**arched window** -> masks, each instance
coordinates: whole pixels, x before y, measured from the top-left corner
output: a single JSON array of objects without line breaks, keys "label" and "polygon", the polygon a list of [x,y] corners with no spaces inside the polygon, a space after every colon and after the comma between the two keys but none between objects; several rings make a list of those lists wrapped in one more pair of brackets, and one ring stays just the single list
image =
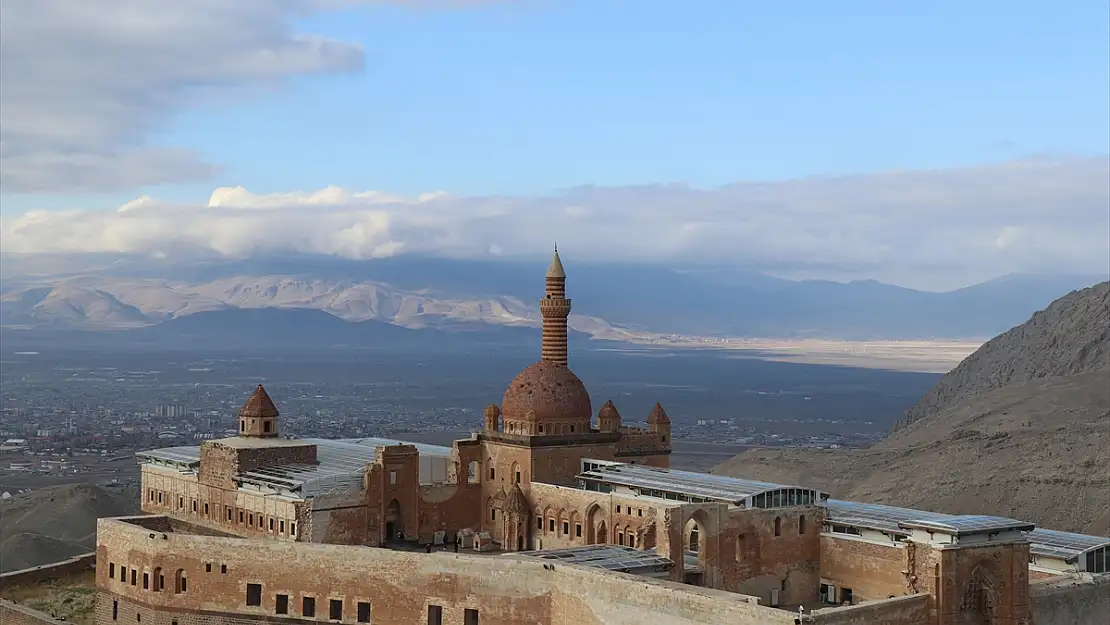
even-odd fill
[{"label": "arched window", "polygon": [[738,562],[742,559],[746,551],[746,534],[740,533],[737,538],[736,549],[736,555]]},{"label": "arched window", "polygon": [[777,517],[774,520],[774,534],[776,537],[781,536],[781,518]]},{"label": "arched window", "polygon": [[798,533],[803,536],[806,532],[806,522],[807,520],[805,515],[801,515],[799,518]]},{"label": "arched window", "polygon": [[696,524],[690,531],[689,535],[689,539],[688,550],[696,552],[700,551],[700,541],[699,530]]},{"label": "arched window", "polygon": [[187,592],[187,585],[188,587],[187,577],[183,569],[179,569],[175,572],[174,581],[174,592],[179,594]]},{"label": "arched window", "polygon": [[164,576],[161,568],[159,566],[153,570],[152,583],[153,591],[158,592],[163,590],[164,586]]}]

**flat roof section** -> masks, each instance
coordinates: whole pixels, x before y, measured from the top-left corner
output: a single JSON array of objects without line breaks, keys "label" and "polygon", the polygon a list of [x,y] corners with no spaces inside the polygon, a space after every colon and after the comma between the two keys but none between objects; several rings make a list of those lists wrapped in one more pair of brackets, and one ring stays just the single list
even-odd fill
[{"label": "flat roof section", "polygon": [[985,515],[959,515],[946,520],[928,519],[914,519],[906,521],[900,524],[903,528],[920,529],[928,531],[935,531],[959,536],[1014,531],[1028,532],[1036,528],[1034,524],[1007,518]]},{"label": "flat roof section", "polygon": [[634,572],[645,569],[658,570],[673,568],[673,560],[657,555],[654,550],[638,550],[630,547],[614,545],[590,545],[585,546],[560,549],[518,552],[515,556],[521,558],[530,558],[552,560],[572,564],[615,571]]},{"label": "flat roof section", "polygon": [[1030,532],[1027,538],[1031,544],[1030,553],[1034,555],[1061,559],[1071,563],[1087,552],[1102,548],[1110,548],[1110,538],[1105,537],[1085,535],[1046,529],[1037,528]]},{"label": "flat roof section", "polygon": [[787,489],[814,491],[817,495],[817,503],[827,494],[809,488],[733,478],[724,476],[628,464],[605,464],[579,474],[578,479],[595,481],[615,485],[677,493],[739,505],[749,498],[765,493]]},{"label": "flat roof section", "polygon": [[179,446],[162,448],[138,452],[134,455],[141,461],[177,465],[183,468],[195,468],[199,465],[200,457],[200,449],[196,446]]},{"label": "flat roof section", "polygon": [[943,521],[953,518],[954,515],[876,504],[829,499],[825,503],[828,513],[826,522],[874,530],[906,536],[909,532],[900,526],[903,522],[911,520],[928,520]]}]

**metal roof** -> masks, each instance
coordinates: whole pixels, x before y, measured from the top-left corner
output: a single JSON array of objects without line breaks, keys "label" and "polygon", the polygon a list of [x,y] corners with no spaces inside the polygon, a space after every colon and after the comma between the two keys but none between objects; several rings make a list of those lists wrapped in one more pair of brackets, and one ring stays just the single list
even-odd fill
[{"label": "metal roof", "polygon": [[[309,438],[293,441],[274,439],[282,444],[311,444],[317,447],[317,464],[297,464],[271,465],[240,473],[237,477],[243,482],[265,486],[279,490],[297,491],[303,496],[309,496],[333,488],[353,487],[360,484],[366,465],[375,460],[377,448],[382,446],[411,445],[420,453],[420,472],[422,477],[435,473],[432,464],[432,458],[445,459],[452,457],[452,447],[415,443],[394,439],[368,437],[370,438],[334,439]],[[136,453],[141,460],[157,463],[169,463],[194,468],[200,465],[200,446],[163,448]]]},{"label": "metal roof", "polygon": [[1061,559],[1071,563],[1085,553],[1092,550],[1102,548],[1110,548],[1110,538],[1036,528],[1027,537],[1031,544],[1030,553],[1034,555]]},{"label": "metal roof", "polygon": [[614,545],[591,545],[559,549],[519,552],[518,557],[555,560],[565,563],[616,571],[632,572],[638,569],[668,569],[673,567],[673,561],[659,555],[653,550],[638,550],[630,547]]},{"label": "metal roof", "polygon": [[[827,522],[881,531],[904,536],[909,532],[902,526],[912,524],[920,526],[950,527],[942,531],[952,531],[961,526],[972,527],[991,527],[991,523],[982,519],[994,519],[994,527],[999,527],[998,517],[962,516],[875,504],[830,499],[825,502],[828,511]],[[1071,561],[1088,551],[1102,547],[1110,547],[1110,538],[1077,534],[1046,529],[1034,528],[1026,534],[1031,554]],[[1031,523],[1002,519],[1021,528],[1033,527]],[[980,531],[1000,531],[996,529]]]},{"label": "metal roof", "polygon": [[579,479],[590,480],[642,489],[649,489],[682,494],[706,499],[739,504],[749,497],[771,491],[786,489],[813,490],[808,488],[741,479],[724,476],[627,464],[606,464],[577,475]]},{"label": "metal roof", "polygon": [[1035,528],[1035,524],[1002,517],[983,515],[959,515],[944,520],[934,519],[911,519],[900,524],[903,528],[922,529],[929,531],[937,531],[958,536],[965,535],[1011,531],[1031,531]]},{"label": "metal roof", "polygon": [[169,447],[144,451],[135,453],[136,457],[143,461],[160,462],[187,466],[191,467],[199,464],[200,458],[200,449],[196,446],[181,446],[177,447]]}]

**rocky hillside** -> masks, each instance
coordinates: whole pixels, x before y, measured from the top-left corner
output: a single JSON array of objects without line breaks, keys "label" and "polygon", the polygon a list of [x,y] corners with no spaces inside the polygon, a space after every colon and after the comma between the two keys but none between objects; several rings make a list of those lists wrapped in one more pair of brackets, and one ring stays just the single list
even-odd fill
[{"label": "rocky hillside", "polygon": [[837,497],[953,513],[1002,515],[1032,521],[1049,528],[1110,536],[1110,361],[1110,284],[1104,283],[1062,297],[1029,321],[984,345],[941,381],[916,407],[913,415],[886,440],[868,450],[826,450],[808,449],[758,450],[739,455],[714,469],[714,473],[772,481],[819,486]]},{"label": "rocky hillside", "polygon": [[896,426],[896,430],[928,416],[956,406],[984,392],[1041,378],[1073,375],[1110,367],[1110,282],[1104,282],[1056,300],[1044,310],[1035,313],[1029,321],[990,340],[947,375],[927,394],[911,408]]},{"label": "rocky hillside", "polygon": [[137,488],[118,488],[84,484],[49,487],[17,495],[0,503],[0,573],[60,561],[95,549],[96,522],[98,518],[134,514],[139,511],[139,493]]}]

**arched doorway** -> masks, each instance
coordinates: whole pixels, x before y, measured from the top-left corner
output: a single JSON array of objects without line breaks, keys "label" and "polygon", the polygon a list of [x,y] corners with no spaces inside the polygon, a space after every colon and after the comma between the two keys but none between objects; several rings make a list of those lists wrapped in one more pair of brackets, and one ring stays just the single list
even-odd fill
[{"label": "arched doorway", "polygon": [[397,499],[393,499],[386,508],[384,517],[385,531],[385,538],[386,542],[397,540],[403,540],[399,534],[403,531],[403,525],[401,521],[401,512],[400,505]]},{"label": "arched doorway", "polygon": [[596,540],[595,544],[605,545],[608,544],[607,527],[605,520],[603,519],[598,522],[596,533]]},{"label": "arched doorway", "polygon": [[965,585],[960,600],[960,616],[958,621],[959,625],[991,625],[994,621],[994,587],[981,569],[976,568]]}]

